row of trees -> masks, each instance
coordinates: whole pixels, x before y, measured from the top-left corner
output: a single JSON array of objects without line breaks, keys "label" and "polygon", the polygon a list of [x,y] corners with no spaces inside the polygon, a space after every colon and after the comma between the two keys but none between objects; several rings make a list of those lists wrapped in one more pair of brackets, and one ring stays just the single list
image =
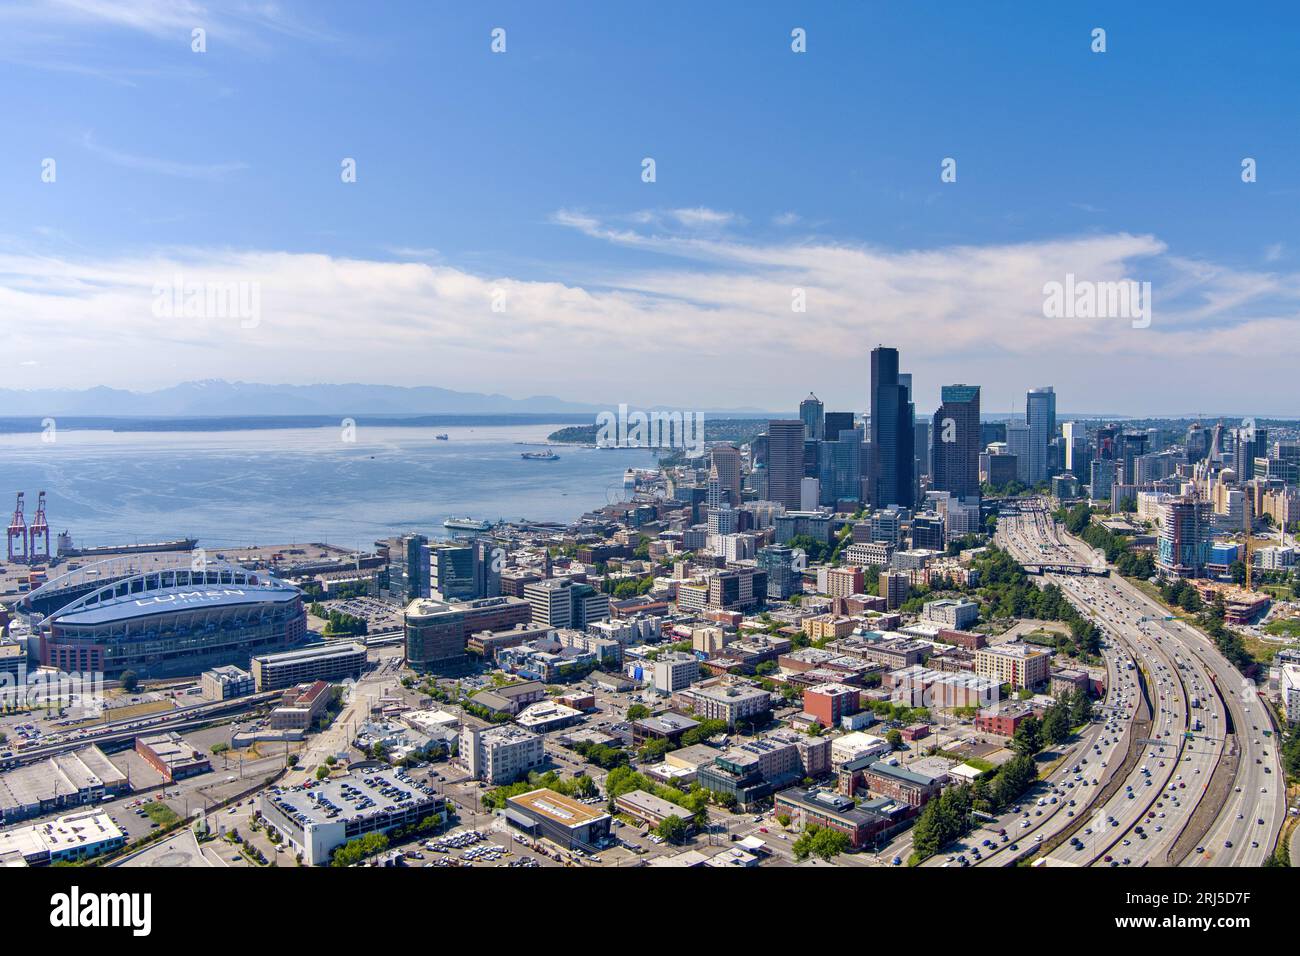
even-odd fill
[{"label": "row of trees", "polygon": [[996,813],[1015,803],[1037,779],[1035,756],[1046,746],[1064,744],[1071,736],[1074,728],[1085,723],[1091,718],[1092,702],[1085,692],[1064,692],[1042,717],[1029,716],[1020,723],[1012,739],[1011,748],[1016,755],[995,771],[971,783],[948,789],[927,804],[916,825],[913,835],[914,852],[911,862],[916,863],[940,851],[944,845],[965,833],[970,826],[972,812]]},{"label": "row of trees", "polygon": [[943,846],[965,833],[970,828],[972,812],[994,813],[1013,804],[1037,780],[1037,770],[1032,756],[1018,754],[993,773],[972,783],[948,788],[927,803],[913,830],[913,853],[908,862],[913,865],[939,852]]},{"label": "row of trees", "polygon": [[1030,715],[1020,723],[1012,739],[1012,748],[1018,755],[1032,757],[1050,745],[1061,745],[1070,739],[1074,728],[1088,722],[1092,713],[1092,702],[1085,692],[1062,692],[1055,703],[1045,711],[1042,719]]},{"label": "row of trees", "polygon": [[1104,552],[1108,561],[1114,564],[1121,575],[1134,578],[1150,578],[1155,572],[1154,559],[1149,551],[1137,552],[1130,550],[1130,537],[1112,531],[1102,525],[1092,523],[1093,512],[1089,506],[1081,503],[1063,513],[1058,512],[1057,517],[1061,518],[1068,532],[1084,540],[1087,544]]},{"label": "row of trees", "polygon": [[526,779],[513,784],[495,788],[485,792],[482,798],[482,803],[486,808],[505,809],[507,799],[541,788],[551,789],[561,794],[579,799],[587,799],[598,795],[599,791],[593,780],[584,774],[565,780],[554,771],[549,771],[541,775],[535,771],[528,774]]}]

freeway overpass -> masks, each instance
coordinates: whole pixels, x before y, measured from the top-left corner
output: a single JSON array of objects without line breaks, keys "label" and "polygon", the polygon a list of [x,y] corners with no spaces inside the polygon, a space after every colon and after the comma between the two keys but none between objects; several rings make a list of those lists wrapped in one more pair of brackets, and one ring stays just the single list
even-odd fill
[{"label": "freeway overpass", "polygon": [[1030,562],[1021,564],[1027,573],[1037,575],[1048,573],[1068,575],[1091,575],[1103,577],[1109,576],[1110,572],[1109,567],[1093,567],[1089,565],[1054,562]]}]

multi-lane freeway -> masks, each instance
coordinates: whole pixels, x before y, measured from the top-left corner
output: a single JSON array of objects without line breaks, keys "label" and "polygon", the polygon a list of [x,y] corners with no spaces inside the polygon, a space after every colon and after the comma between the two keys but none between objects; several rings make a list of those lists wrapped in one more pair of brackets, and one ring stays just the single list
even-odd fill
[{"label": "multi-lane freeway", "polygon": [[[1254,689],[1199,631],[1169,617],[1159,605],[1117,574],[1105,577],[1047,573],[1046,577],[1102,629],[1110,684],[1102,733],[1091,730],[1084,737],[1093,759],[1106,761],[1108,773],[1116,773],[1119,754],[1126,754],[1123,779],[1104,778],[1092,794],[1082,826],[1069,817],[1064,824],[1037,826],[1052,862],[1077,865],[1261,865],[1269,853],[1286,811],[1279,758],[1268,716]],[[1058,528],[1044,504],[1036,503],[1000,520],[997,540],[1020,561],[1099,566],[1105,559]],[[1054,796],[1061,784],[1051,781]]]}]

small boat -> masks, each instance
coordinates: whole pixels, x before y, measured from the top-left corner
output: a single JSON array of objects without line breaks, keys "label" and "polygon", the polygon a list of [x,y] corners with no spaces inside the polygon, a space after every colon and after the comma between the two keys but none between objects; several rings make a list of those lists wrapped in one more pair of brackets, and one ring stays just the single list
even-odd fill
[{"label": "small boat", "polygon": [[450,517],[444,521],[443,526],[450,529],[478,531],[485,531],[490,530],[491,526],[488,522],[476,520],[469,517]]},{"label": "small boat", "polygon": [[446,433],[443,433],[435,435],[435,439],[441,441],[445,441],[449,440],[449,435]]},{"label": "small boat", "polygon": [[559,460],[559,456],[548,448],[546,452],[527,452],[521,453],[521,458],[525,460],[544,461],[550,461]]}]

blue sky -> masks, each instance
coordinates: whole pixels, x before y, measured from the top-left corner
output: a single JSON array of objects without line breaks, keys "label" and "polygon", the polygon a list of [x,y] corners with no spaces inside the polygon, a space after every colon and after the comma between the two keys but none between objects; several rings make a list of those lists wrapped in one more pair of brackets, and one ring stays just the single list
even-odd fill
[{"label": "blue sky", "polygon": [[[262,381],[381,381],[615,402],[785,407],[813,388],[833,406],[863,408],[868,349],[879,341],[901,346],[923,407],[951,380],[984,384],[986,410],[1011,409],[1031,385],[1056,384],[1063,411],[1300,413],[1292,370],[1300,357],[1298,86],[1294,69],[1300,14],[1279,3],[1236,12],[1220,5],[864,3],[236,3],[16,0],[0,10],[0,320],[9,326],[5,378],[22,387],[109,385],[149,388],[203,376]],[[1119,321],[1065,322],[1043,318],[1041,286],[1066,274],[1153,282],[1157,306],[1150,329]],[[151,312],[151,289],[179,274],[201,282],[256,281],[262,310],[254,328],[210,314],[181,324]],[[207,53],[191,52],[191,27],[207,29]],[[956,158],[957,182],[940,183],[939,162]],[[357,183],[340,182],[342,158],[356,158]],[[490,52],[490,30],[506,29],[506,53]],[[807,53],[792,53],[790,30],[807,30]],[[1241,182],[1242,158],[1257,160],[1258,182]],[[791,289],[807,291],[807,312],[791,313]],[[1090,51],[1092,28],[1106,29],[1106,53]],[[656,182],[641,182],[642,158],[656,159]],[[57,181],[41,182],[42,159],[56,159]],[[504,312],[490,310],[494,290],[504,291]]]}]

